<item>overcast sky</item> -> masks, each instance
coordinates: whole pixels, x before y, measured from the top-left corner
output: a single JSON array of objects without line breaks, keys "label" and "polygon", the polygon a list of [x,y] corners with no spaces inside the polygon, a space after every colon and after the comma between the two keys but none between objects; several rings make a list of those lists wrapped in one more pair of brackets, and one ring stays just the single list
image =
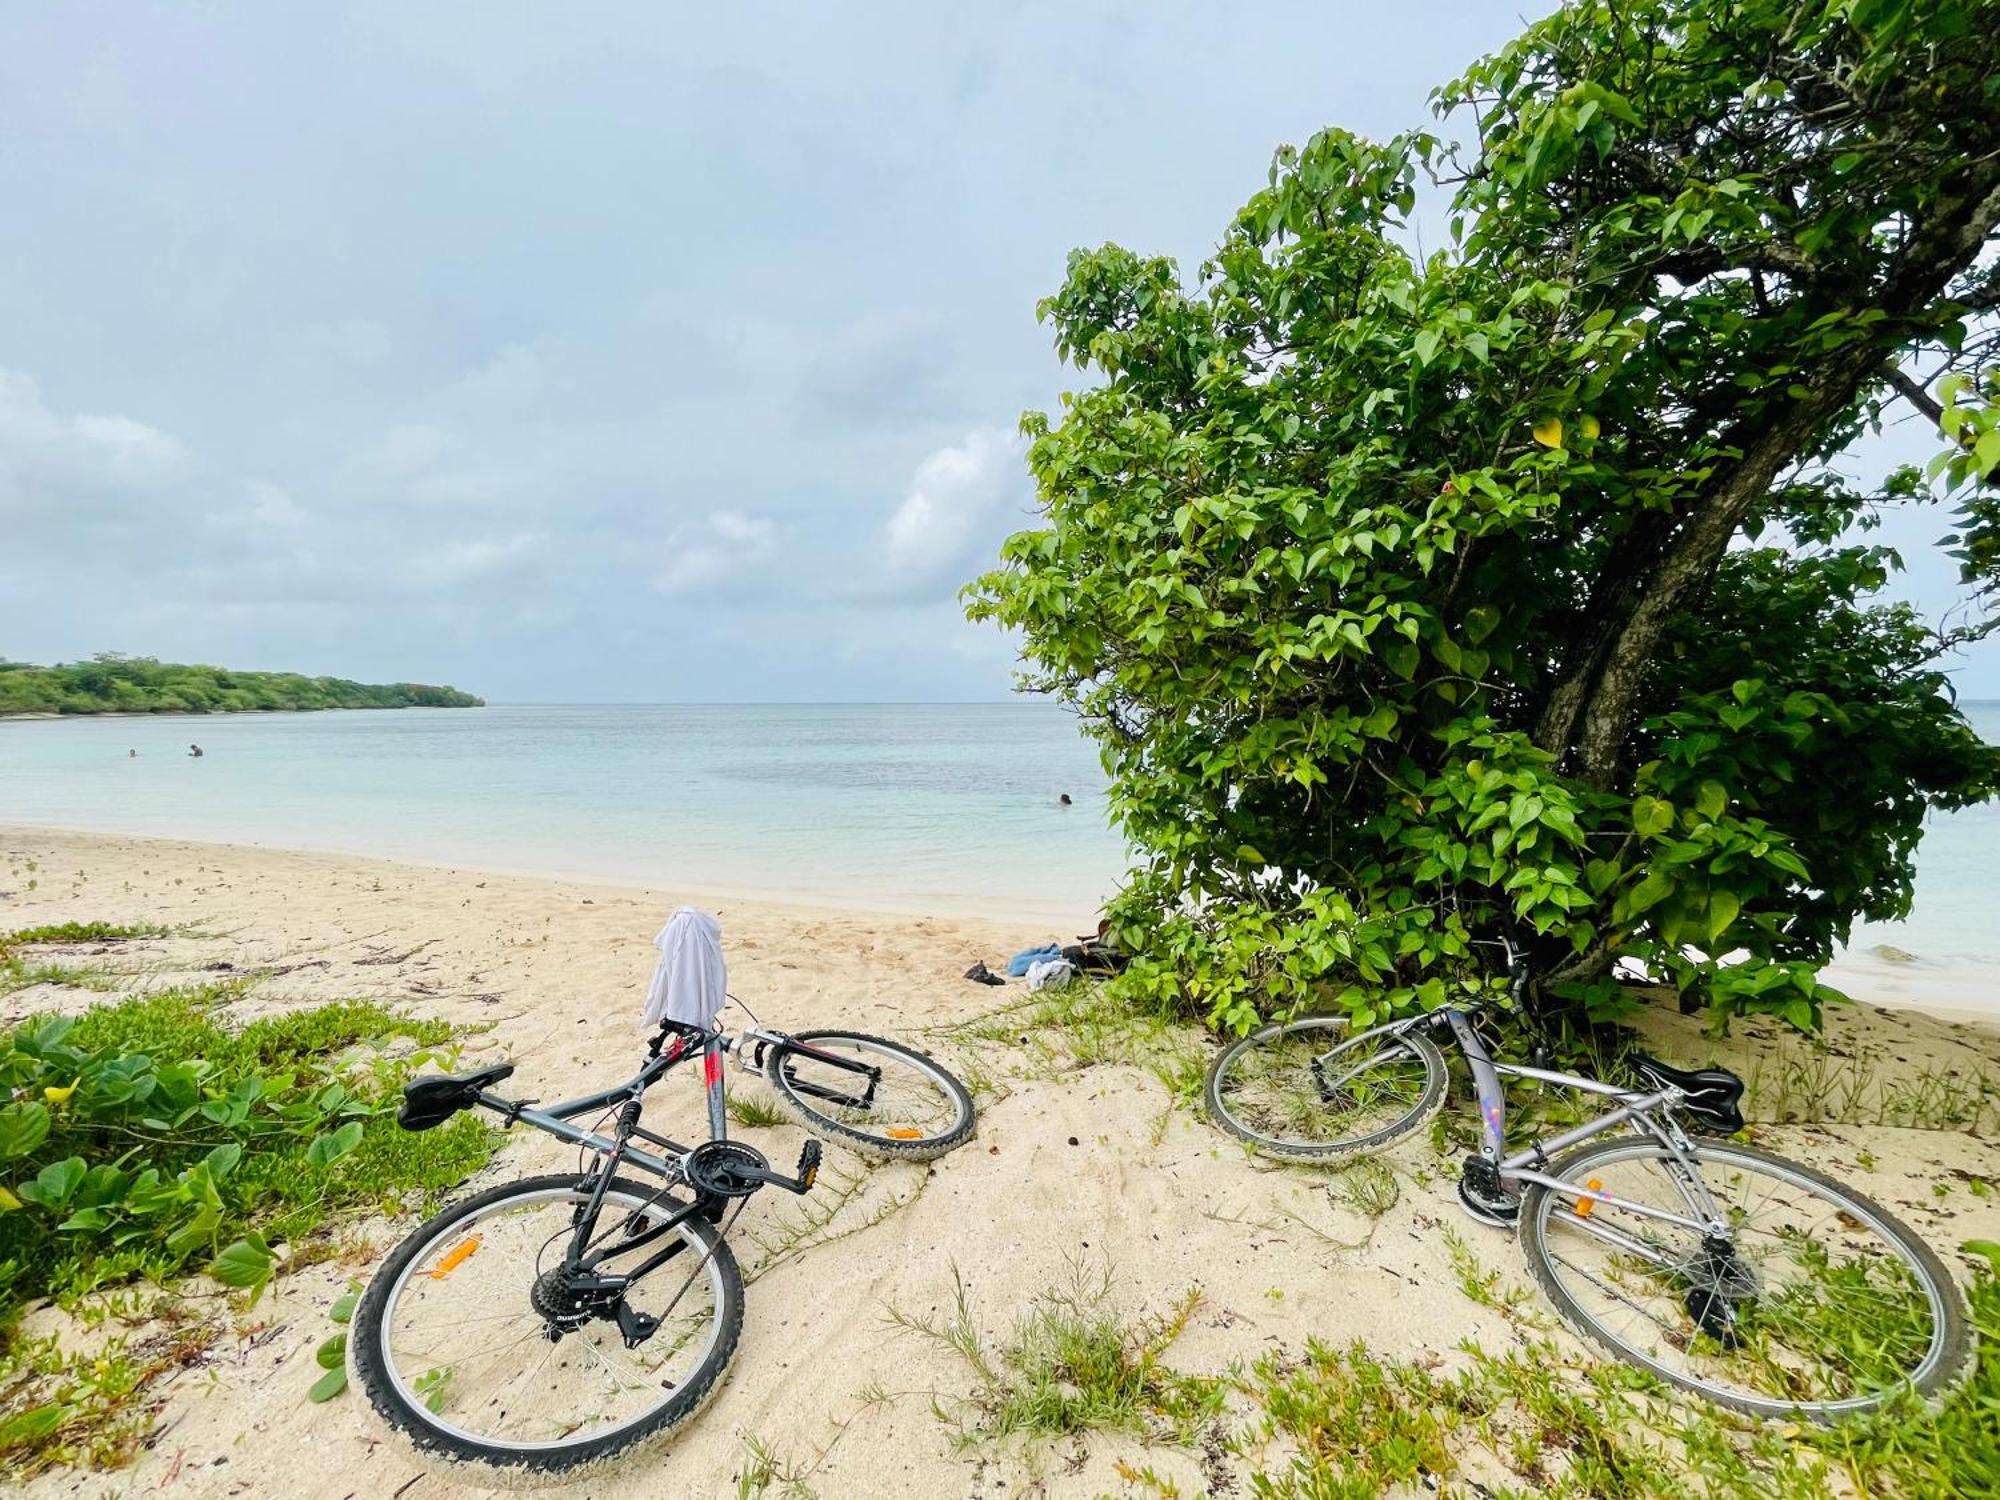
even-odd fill
[{"label": "overcast sky", "polygon": [[[46,662],[108,649],[241,666],[452,682],[500,701],[1000,699],[1009,691],[1011,647],[960,618],[954,592],[1025,519],[1029,495],[1013,431],[1022,409],[1051,405],[1066,381],[1032,307],[1058,285],[1068,249],[1109,239],[1196,263],[1264,175],[1272,148],[1331,122],[1379,135],[1423,120],[1426,90],[1518,28],[1511,9],[1493,4],[1178,6],[506,6],[11,5],[0,30],[0,655]],[[1966,691],[2000,697],[1999,650],[1960,670]],[[1933,612],[1949,600],[1949,570],[1930,563],[1909,586]],[[1926,543],[1939,527],[1927,518],[1896,539]]]}]

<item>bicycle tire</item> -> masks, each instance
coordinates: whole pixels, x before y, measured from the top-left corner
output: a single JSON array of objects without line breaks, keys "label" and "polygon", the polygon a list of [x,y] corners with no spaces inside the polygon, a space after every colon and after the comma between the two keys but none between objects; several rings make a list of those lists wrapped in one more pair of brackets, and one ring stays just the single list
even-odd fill
[{"label": "bicycle tire", "polygon": [[[1703,1141],[1694,1145],[1696,1164],[1737,1160],[1797,1183],[1892,1243],[1922,1284],[1939,1316],[1934,1350],[1920,1375],[1906,1383],[1920,1396],[1933,1399],[1963,1379],[1974,1350],[1964,1298],[1941,1260],[1920,1237],[1872,1199],[1813,1169],[1778,1155],[1737,1143]],[[1732,1393],[1680,1373],[1642,1354],[1604,1326],[1576,1301],[1558,1275],[1546,1232],[1556,1190],[1532,1183],[1523,1195],[1518,1234],[1529,1272],[1567,1324],[1611,1355],[1710,1402],[1753,1416],[1770,1419],[1806,1419],[1824,1424],[1881,1406],[1903,1388],[1901,1384],[1874,1397],[1815,1402]],[[1564,1154],[1546,1169],[1549,1175],[1588,1183],[1592,1167],[1604,1168],[1618,1161],[1671,1157],[1666,1148],[1647,1138],[1625,1136],[1588,1144]]]},{"label": "bicycle tire", "polygon": [[[348,1350],[349,1378],[400,1443],[420,1463],[463,1484],[510,1489],[532,1488],[601,1474],[661,1442],[694,1418],[721,1389],[739,1344],[744,1314],[744,1283],[733,1255],[715,1228],[698,1215],[683,1224],[721,1272],[722,1298],[717,1313],[718,1332],[701,1362],[664,1405],[611,1432],[576,1443],[527,1447],[480,1442],[447,1429],[398,1388],[383,1346],[383,1323],[391,1292],[414,1261],[467,1218],[510,1198],[527,1198],[564,1189],[581,1192],[576,1173],[528,1177],[501,1184],[448,1205],[405,1238],[379,1266],[354,1311]],[[656,1198],[658,1185],[615,1177],[607,1192],[640,1203]]]},{"label": "bicycle tire", "polygon": [[[794,1034],[784,1043],[773,1043],[764,1056],[764,1074],[781,1108],[808,1132],[864,1156],[880,1160],[927,1161],[943,1156],[973,1137],[977,1120],[971,1094],[955,1075],[922,1052],[877,1036],[852,1031],[820,1030]],[[859,1050],[897,1059],[925,1076],[953,1106],[949,1126],[908,1139],[870,1133],[818,1109],[800,1092],[795,1075],[786,1069],[786,1060],[795,1054],[790,1044],[843,1043],[854,1043]]]},{"label": "bicycle tire", "polygon": [[1263,1027],[1226,1048],[1212,1063],[1204,1080],[1203,1101],[1207,1113],[1219,1127],[1262,1153],[1301,1160],[1332,1161],[1371,1155],[1424,1126],[1444,1104],[1449,1078],[1446,1060],[1436,1044],[1418,1031],[1380,1039],[1415,1058],[1423,1066],[1424,1080],[1416,1102],[1406,1113],[1381,1126],[1351,1138],[1324,1142],[1271,1134],[1233,1116],[1222,1096],[1230,1070],[1254,1051],[1311,1030],[1338,1032],[1349,1027],[1344,1017],[1312,1017]]}]

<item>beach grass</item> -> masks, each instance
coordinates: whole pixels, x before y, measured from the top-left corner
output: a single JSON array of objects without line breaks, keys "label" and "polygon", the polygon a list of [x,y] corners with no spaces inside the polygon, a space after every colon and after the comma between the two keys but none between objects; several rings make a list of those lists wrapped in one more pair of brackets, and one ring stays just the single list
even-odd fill
[{"label": "beach grass", "polygon": [[1094,1432],[1117,1432],[1187,1445],[1222,1412],[1223,1387],[1219,1381],[1176,1371],[1164,1359],[1202,1303],[1198,1290],[1184,1291],[1163,1312],[1133,1317],[1122,1312],[1113,1296],[1115,1273],[1110,1263],[1071,1255],[1062,1278],[1018,1313],[1008,1332],[995,1343],[982,1332],[963,1279],[955,1267],[952,1309],[944,1315],[915,1315],[891,1308],[891,1324],[955,1352],[975,1381],[973,1392],[959,1400],[938,1396],[933,1407],[962,1447],[982,1446],[1010,1438],[1043,1441]]}]

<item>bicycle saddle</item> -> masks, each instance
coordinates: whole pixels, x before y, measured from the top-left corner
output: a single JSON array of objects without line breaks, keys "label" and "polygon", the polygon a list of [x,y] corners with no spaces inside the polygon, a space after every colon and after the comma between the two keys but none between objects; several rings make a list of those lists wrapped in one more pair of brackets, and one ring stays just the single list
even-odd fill
[{"label": "bicycle saddle", "polygon": [[1672,1087],[1680,1090],[1686,1097],[1681,1107],[1688,1114],[1719,1133],[1730,1134],[1743,1128],[1744,1122],[1739,1106],[1745,1089],[1744,1081],[1730,1070],[1721,1068],[1690,1070],[1677,1069],[1645,1054],[1632,1054],[1630,1064],[1654,1088]]},{"label": "bicycle saddle", "polygon": [[512,1063],[503,1063],[476,1072],[462,1075],[430,1075],[410,1081],[404,1087],[404,1102],[397,1116],[398,1124],[404,1129],[414,1131],[426,1130],[443,1123],[457,1113],[473,1105],[481,1091],[511,1075],[515,1069]]}]

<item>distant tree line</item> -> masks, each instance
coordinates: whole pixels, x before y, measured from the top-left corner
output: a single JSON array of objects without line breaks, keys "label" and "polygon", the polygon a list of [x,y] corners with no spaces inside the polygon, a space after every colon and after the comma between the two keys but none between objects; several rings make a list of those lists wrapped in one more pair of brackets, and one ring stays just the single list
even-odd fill
[{"label": "distant tree line", "polygon": [[277,672],[232,671],[211,666],[165,663],[153,658],[102,652],[86,662],[41,667],[0,659],[0,714],[219,713],[254,711],[483,706],[483,700],[454,688],[413,683],[365,684],[337,678]]}]

